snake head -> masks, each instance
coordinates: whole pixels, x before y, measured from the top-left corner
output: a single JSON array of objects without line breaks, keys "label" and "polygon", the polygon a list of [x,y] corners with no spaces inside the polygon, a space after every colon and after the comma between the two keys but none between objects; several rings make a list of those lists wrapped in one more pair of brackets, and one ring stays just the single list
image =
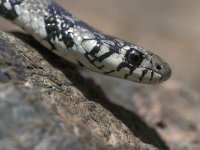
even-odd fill
[{"label": "snake head", "polygon": [[120,77],[123,78],[134,81],[135,82],[146,83],[151,84],[160,83],[167,80],[171,75],[171,69],[169,65],[162,59],[157,55],[143,49],[137,46],[129,46],[127,47],[129,48],[125,49],[124,48],[120,51],[122,56],[121,62],[117,67],[117,73],[118,71]]},{"label": "snake head", "polygon": [[[165,61],[155,54],[149,51],[147,51],[140,47],[134,45],[127,42],[116,40],[109,41],[109,40],[105,41],[97,42],[99,40],[85,40],[82,44],[83,49],[89,52],[84,55],[88,59],[90,63],[85,63],[84,66],[89,69],[106,74],[107,75],[124,79],[130,80],[136,82],[151,84],[160,83],[168,79],[171,75],[171,69],[169,65]],[[86,66],[91,63],[94,66]],[[80,56],[76,59],[79,60]]]}]

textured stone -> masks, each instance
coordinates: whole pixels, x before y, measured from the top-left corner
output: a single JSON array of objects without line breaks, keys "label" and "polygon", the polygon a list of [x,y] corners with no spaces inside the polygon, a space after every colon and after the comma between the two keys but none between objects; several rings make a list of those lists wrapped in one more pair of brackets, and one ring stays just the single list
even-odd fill
[{"label": "textured stone", "polygon": [[[95,79],[97,84],[101,86],[107,96],[112,102],[124,107],[134,113],[140,118],[144,121],[147,126],[152,128],[159,134],[161,138],[171,150],[200,150],[200,108],[200,96],[198,92],[191,88],[187,85],[185,85],[179,81],[174,80],[170,80],[160,85],[152,86],[135,84],[115,79],[107,78],[101,78],[96,75],[93,78]],[[141,124],[137,130],[137,131],[142,133]],[[150,132],[149,135],[153,135]]]},{"label": "textured stone", "polygon": [[151,149],[168,149],[167,147],[155,130],[149,127],[135,114],[117,105],[110,103],[100,88],[92,81],[81,76],[75,67],[50,52],[41,46],[31,38],[23,34],[15,33],[15,35],[38,49],[39,53],[35,49],[12,36],[0,31],[0,122],[0,149],[77,149]]}]

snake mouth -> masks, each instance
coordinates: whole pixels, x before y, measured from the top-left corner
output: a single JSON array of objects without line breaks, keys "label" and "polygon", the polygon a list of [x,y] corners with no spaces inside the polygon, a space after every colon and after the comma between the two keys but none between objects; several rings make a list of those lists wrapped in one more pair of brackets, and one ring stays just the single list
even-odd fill
[{"label": "snake mouth", "polygon": [[158,56],[156,55],[155,54],[151,61],[152,66],[152,70],[154,71],[161,76],[159,80],[159,84],[160,83],[167,80],[168,79],[169,79],[172,73],[172,71],[168,63],[167,63],[162,59]]},{"label": "snake mouth", "polygon": [[161,77],[159,83],[160,81],[160,83],[165,81],[171,77],[172,73],[172,71],[170,67],[166,62],[164,66],[165,66],[165,70],[164,68],[165,71],[162,72]]},{"label": "snake mouth", "polygon": [[141,64],[138,66],[143,69],[142,70],[139,77],[140,83],[144,83],[157,84],[161,83],[166,80],[169,79],[172,73],[172,71],[169,65],[163,59],[156,55],[152,53],[149,53],[145,58]]}]

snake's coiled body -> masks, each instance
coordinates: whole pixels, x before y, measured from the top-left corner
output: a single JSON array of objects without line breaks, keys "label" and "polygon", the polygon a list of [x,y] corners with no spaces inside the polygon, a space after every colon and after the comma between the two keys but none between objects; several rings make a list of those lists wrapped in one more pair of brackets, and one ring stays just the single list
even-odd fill
[{"label": "snake's coiled body", "polygon": [[159,83],[168,79],[171,74],[171,70],[168,64],[155,54],[145,50],[140,47],[108,35],[103,34],[85,23],[75,18],[53,1],[49,0],[0,0],[0,15],[1,15],[18,25],[31,35],[44,46],[58,55],[72,62],[80,65],[94,71],[116,77],[123,78],[137,82],[146,83]]}]

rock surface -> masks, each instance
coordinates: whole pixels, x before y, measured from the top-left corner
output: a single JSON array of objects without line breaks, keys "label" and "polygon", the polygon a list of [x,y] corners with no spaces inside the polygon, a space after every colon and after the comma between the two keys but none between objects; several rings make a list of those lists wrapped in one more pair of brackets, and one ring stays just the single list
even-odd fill
[{"label": "rock surface", "polygon": [[0,122],[0,149],[62,149],[114,149],[168,149],[165,143],[154,129],[150,127],[145,123],[134,113],[114,104],[110,103],[99,87],[91,80],[86,79],[80,75],[76,68],[60,58],[54,55],[34,41],[33,39],[23,34],[19,34],[15,33],[14,35],[33,45],[37,45],[38,52],[32,47],[24,43],[13,36],[0,31]]},{"label": "rock surface", "polygon": [[[139,118],[144,121],[149,128],[153,128],[160,136],[169,148],[173,150],[200,150],[200,108],[200,97],[199,93],[180,82],[181,81],[170,80],[160,85],[155,86],[134,84],[121,80],[102,77],[98,75],[89,74],[93,77],[97,84],[101,86],[105,94],[112,102],[117,104],[138,115]],[[137,131],[142,133],[142,131]]]},{"label": "rock surface", "polygon": [[[55,149],[81,149],[91,150],[100,149],[145,149],[154,150],[159,149],[163,150],[172,149],[178,150],[187,149],[200,149],[200,116],[198,115],[200,112],[200,98],[198,93],[179,82],[172,80],[158,86],[149,86],[134,84],[130,84],[122,80],[107,78],[102,78],[95,74],[87,73],[87,77],[81,73],[78,68],[53,54],[47,50],[27,35],[19,33],[8,34],[0,31],[0,149],[38,149],[36,150]],[[23,39],[23,42],[18,39]]]}]

